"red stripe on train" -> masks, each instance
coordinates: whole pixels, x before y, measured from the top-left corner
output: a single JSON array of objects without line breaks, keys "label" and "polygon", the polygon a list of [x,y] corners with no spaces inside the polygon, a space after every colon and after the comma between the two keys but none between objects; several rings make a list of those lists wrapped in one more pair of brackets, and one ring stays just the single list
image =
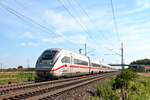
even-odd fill
[{"label": "red stripe on train", "polygon": [[86,66],[78,66],[72,65],[68,66],[64,65],[62,66],[61,66],[55,69],[51,70],[49,70],[49,72],[53,72],[65,67],[77,68],[90,69],[100,69],[98,68],[93,68]]}]

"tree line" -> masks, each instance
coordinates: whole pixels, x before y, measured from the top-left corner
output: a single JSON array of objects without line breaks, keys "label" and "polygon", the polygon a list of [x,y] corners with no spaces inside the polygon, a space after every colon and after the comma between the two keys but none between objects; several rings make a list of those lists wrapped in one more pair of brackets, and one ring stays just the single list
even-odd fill
[{"label": "tree line", "polygon": [[129,68],[133,69],[132,70],[141,72],[145,71],[144,67],[146,66],[150,66],[150,59],[149,59],[145,58],[147,59],[142,59],[134,61],[129,64]]}]

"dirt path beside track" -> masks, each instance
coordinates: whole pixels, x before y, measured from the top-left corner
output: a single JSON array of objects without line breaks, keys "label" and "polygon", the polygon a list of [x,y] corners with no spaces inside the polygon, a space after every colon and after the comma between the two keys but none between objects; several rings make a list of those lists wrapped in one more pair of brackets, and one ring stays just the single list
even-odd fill
[{"label": "dirt path beside track", "polygon": [[146,72],[148,73],[138,73],[138,75],[147,76],[145,77],[150,77],[150,72]]}]

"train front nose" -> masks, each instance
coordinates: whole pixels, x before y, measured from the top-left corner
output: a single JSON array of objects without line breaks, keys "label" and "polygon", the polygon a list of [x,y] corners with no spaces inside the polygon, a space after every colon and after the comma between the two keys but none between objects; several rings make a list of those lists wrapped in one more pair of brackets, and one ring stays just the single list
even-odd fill
[{"label": "train front nose", "polygon": [[38,59],[36,64],[36,68],[37,76],[39,80],[51,80],[53,75],[52,72],[49,71],[52,70],[53,66],[54,68],[55,61],[55,57],[58,51],[57,50],[53,50],[49,49],[51,50],[45,50],[42,54]]},{"label": "train front nose", "polygon": [[37,80],[41,81],[50,80],[52,79],[52,72],[49,71],[53,68],[53,65],[42,64],[41,66],[41,64],[37,64],[36,67]]},{"label": "train front nose", "polygon": [[52,80],[53,78],[53,73],[48,71],[49,70],[38,70],[37,72],[36,70],[37,77],[39,81],[41,81]]},{"label": "train front nose", "polygon": [[48,71],[42,70],[44,71],[40,70],[38,71],[36,71],[37,76],[39,81],[44,81],[49,79],[49,75]]}]

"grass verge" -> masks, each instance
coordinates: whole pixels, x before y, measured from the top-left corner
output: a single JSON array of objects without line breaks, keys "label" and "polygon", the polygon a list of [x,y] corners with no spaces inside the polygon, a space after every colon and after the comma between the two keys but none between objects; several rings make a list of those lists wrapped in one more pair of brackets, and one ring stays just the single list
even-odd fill
[{"label": "grass verge", "polygon": [[14,72],[0,72],[0,85],[2,85],[10,83],[18,83],[30,81],[34,81],[36,77],[36,75],[34,71],[16,71]]},{"label": "grass verge", "polygon": [[[130,82],[127,90],[128,98],[125,100],[150,100],[150,77],[140,76],[138,76],[136,80]],[[113,84],[115,81],[115,79],[110,80],[107,81],[103,84],[101,84],[97,87],[96,96],[92,96],[91,99],[92,100],[122,100],[121,97],[121,90],[119,89],[113,89]]]}]

